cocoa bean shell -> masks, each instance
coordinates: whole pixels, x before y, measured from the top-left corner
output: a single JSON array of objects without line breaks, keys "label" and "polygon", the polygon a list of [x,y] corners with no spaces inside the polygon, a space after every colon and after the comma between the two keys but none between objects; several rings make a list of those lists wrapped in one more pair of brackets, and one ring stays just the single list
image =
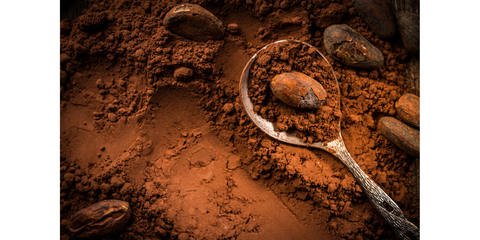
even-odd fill
[{"label": "cocoa bean shell", "polygon": [[381,0],[353,0],[353,4],[356,10],[370,29],[379,37],[383,39],[390,39],[394,37],[396,31],[395,20],[394,14],[389,1]]},{"label": "cocoa bean shell", "polygon": [[414,13],[406,12],[400,12],[397,16],[397,21],[398,29],[400,33],[402,41],[405,47],[409,53],[414,54],[419,54],[420,37],[419,26],[419,15]]},{"label": "cocoa bean shell", "polygon": [[405,94],[401,97],[399,99],[395,104],[395,105],[399,118],[406,123],[414,127],[419,128],[420,126],[420,100],[418,96],[408,93],[406,94]]},{"label": "cocoa bean shell", "polygon": [[377,127],[381,134],[408,154],[414,157],[419,157],[420,147],[420,133],[419,131],[392,117],[384,117],[379,120],[378,127]]},{"label": "cocoa bean shell", "polygon": [[300,72],[288,72],[276,75],[270,83],[270,87],[274,95],[289,106],[310,109],[316,109],[323,105],[327,96],[327,93],[321,84],[312,78]]},{"label": "cocoa bean shell", "polygon": [[117,200],[105,200],[94,204],[79,211],[70,218],[67,224],[67,229],[70,235],[73,237],[81,239],[96,238],[112,233],[119,230],[125,226],[129,219],[131,214],[131,210],[128,202]]},{"label": "cocoa bean shell", "polygon": [[163,20],[166,29],[180,36],[197,41],[219,40],[223,37],[225,30],[223,23],[215,16],[212,13],[198,5],[185,3],[176,6],[167,13]]},{"label": "cocoa bean shell", "polygon": [[341,62],[346,65],[353,67],[371,69],[376,69],[382,67],[384,63],[384,57],[381,51],[373,45],[360,34],[345,24],[340,24],[338,25],[332,25],[325,30],[324,37],[324,45],[329,55],[336,60]]}]

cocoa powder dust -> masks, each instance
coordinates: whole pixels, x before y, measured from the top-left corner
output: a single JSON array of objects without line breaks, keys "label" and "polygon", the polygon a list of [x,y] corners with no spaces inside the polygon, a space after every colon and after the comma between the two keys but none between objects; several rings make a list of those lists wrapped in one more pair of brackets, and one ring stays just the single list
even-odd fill
[{"label": "cocoa powder dust", "polygon": [[[358,164],[402,209],[407,219],[419,227],[418,160],[408,155],[381,135],[375,127],[382,116],[396,116],[395,103],[404,93],[419,94],[419,89],[409,79],[418,67],[402,45],[400,36],[386,42],[375,36],[357,13],[350,1],[279,1],[197,0],[188,2],[198,4],[218,17],[227,28],[223,40],[199,42],[183,38],[168,31],[163,24],[165,14],[182,1],[148,0],[92,0],[81,16],[61,19],[60,28],[60,77],[60,235],[62,240],[71,239],[64,228],[70,217],[83,208],[105,199],[116,199],[129,202],[133,215],[123,229],[103,238],[110,239],[394,239],[392,227],[376,212],[347,168],[328,152],[285,144],[271,138],[256,127],[244,111],[238,87],[243,68],[254,54],[268,44],[281,39],[294,39],[314,45],[324,56],[323,31],[329,25],[343,23],[354,29],[383,52],[385,64],[378,70],[365,70],[348,67],[326,56],[338,79],[339,93],[331,84],[331,70],[319,56],[310,49],[295,44],[281,45],[262,54],[252,71],[251,81],[259,86],[250,93],[260,115],[275,123],[278,128],[294,132],[307,141],[328,141],[338,136],[338,122],[341,116],[341,130],[347,149]],[[312,111],[287,107],[272,95],[267,82],[276,74],[291,69],[310,75],[341,101],[341,107],[332,96],[321,109]]]},{"label": "cocoa powder dust", "polygon": [[[310,47],[301,43],[291,42],[280,42],[267,48],[259,53],[250,73],[249,84],[249,95],[254,105],[254,111],[261,116],[269,121],[274,122],[277,127],[280,131],[292,131],[306,142],[310,143],[320,141],[327,143],[339,137],[341,112],[339,108],[340,106],[340,97],[337,82],[333,75],[331,66],[318,54],[315,47]],[[317,110],[312,110],[296,108],[287,105],[274,96],[270,87],[270,83],[276,75],[286,72],[301,72],[319,82],[328,94],[325,103]]]}]

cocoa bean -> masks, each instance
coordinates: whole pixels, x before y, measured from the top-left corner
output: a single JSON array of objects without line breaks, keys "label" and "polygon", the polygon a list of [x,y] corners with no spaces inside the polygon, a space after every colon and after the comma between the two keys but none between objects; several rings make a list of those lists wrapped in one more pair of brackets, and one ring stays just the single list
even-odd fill
[{"label": "cocoa bean", "polygon": [[176,6],[167,13],[163,21],[166,29],[185,38],[200,41],[217,40],[223,37],[225,30],[223,23],[215,16],[212,13],[198,5],[185,3]]},{"label": "cocoa bean", "polygon": [[341,24],[337,25],[332,25],[325,30],[324,37],[324,41],[325,47],[329,55],[336,60],[341,62],[346,65],[353,67],[372,69],[376,69],[382,67],[384,63],[384,57],[381,51],[373,45],[360,34],[345,24]]},{"label": "cocoa bean", "polygon": [[327,93],[321,84],[305,74],[297,72],[289,72],[276,75],[270,83],[270,87],[274,95],[289,106],[310,109],[316,109],[323,105],[327,96]]},{"label": "cocoa bean", "polygon": [[378,129],[381,133],[386,138],[408,154],[415,157],[419,157],[420,147],[420,132],[417,130],[392,117],[384,117],[379,120]]},{"label": "cocoa bean", "polygon": [[405,94],[401,97],[399,99],[395,104],[395,105],[399,118],[406,123],[414,127],[419,128],[420,126],[420,100],[418,96],[408,93],[406,94]]},{"label": "cocoa bean", "polygon": [[412,54],[419,54],[419,47],[420,43],[419,36],[420,38],[419,25],[419,15],[413,13],[405,12],[400,12],[397,16],[397,21],[398,29],[400,33],[403,43],[408,52]]},{"label": "cocoa bean", "polygon": [[353,4],[356,10],[370,29],[379,37],[383,39],[390,39],[394,37],[396,29],[395,26],[395,18],[389,1],[381,0],[353,0]]},{"label": "cocoa bean", "polygon": [[121,229],[129,220],[131,213],[129,203],[118,200],[104,200],[81,210],[71,217],[67,224],[67,230],[71,236],[79,239],[96,238],[112,233]]}]

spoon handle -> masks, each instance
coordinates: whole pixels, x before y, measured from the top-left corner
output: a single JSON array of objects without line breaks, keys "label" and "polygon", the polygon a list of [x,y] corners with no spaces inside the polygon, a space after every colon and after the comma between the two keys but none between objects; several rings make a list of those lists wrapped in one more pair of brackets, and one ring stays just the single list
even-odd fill
[{"label": "spoon handle", "polygon": [[350,170],[361,187],[363,191],[370,201],[375,207],[380,214],[394,229],[397,238],[403,240],[420,239],[419,229],[414,224],[407,220],[402,211],[392,199],[365,173],[361,169],[348,152],[342,139],[340,139],[333,144],[329,146],[335,150],[335,156],[341,160]]}]

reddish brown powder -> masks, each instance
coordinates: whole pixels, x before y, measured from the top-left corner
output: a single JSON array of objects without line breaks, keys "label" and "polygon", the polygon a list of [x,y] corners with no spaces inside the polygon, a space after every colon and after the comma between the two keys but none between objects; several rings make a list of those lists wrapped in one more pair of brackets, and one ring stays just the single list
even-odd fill
[{"label": "reddish brown powder", "polygon": [[[350,1],[225,1],[205,0],[193,1],[215,14],[225,25],[236,24],[222,40],[205,42],[190,41],[168,32],[162,22],[166,12],[181,1],[95,0],[80,18],[61,20],[61,120],[60,189],[61,239],[70,239],[65,230],[66,221],[78,210],[104,199],[118,199],[130,202],[133,216],[124,229],[104,239],[394,239],[393,230],[376,212],[346,167],[327,152],[283,144],[267,136],[253,124],[243,109],[238,87],[241,73],[248,60],[263,46],[280,39],[295,39],[309,43],[326,53],[323,43],[323,27],[315,25],[320,19],[348,24],[381,50],[385,58],[385,66],[377,70],[363,70],[347,67],[326,56],[339,80],[341,107],[341,131],[348,150],[359,165],[400,207],[407,218],[419,227],[418,160],[405,154],[376,131],[376,124],[382,116],[396,116],[394,103],[404,92],[419,94],[414,73],[418,71],[418,62],[406,52],[398,36],[390,41],[382,41],[371,32],[352,6]],[[276,102],[265,87],[266,96],[263,105],[272,109]],[[293,114],[281,110],[289,120],[284,122],[291,124]],[[310,122],[308,115],[299,115]],[[321,69],[310,73],[323,73]]]},{"label": "reddish brown powder", "polygon": [[[339,137],[339,123],[341,115],[340,106],[340,97],[337,82],[328,63],[316,52],[316,48],[299,43],[293,42],[280,42],[267,48],[259,53],[250,73],[249,82],[249,95],[254,105],[254,111],[269,121],[274,122],[278,129],[282,131],[294,131],[297,137],[301,138],[306,142],[310,143],[320,141],[327,143]],[[287,105],[277,98],[273,93],[270,87],[270,83],[276,75],[285,72],[301,72],[317,81],[323,86],[327,93],[327,98],[323,106],[316,110],[311,110],[296,108]]]}]

